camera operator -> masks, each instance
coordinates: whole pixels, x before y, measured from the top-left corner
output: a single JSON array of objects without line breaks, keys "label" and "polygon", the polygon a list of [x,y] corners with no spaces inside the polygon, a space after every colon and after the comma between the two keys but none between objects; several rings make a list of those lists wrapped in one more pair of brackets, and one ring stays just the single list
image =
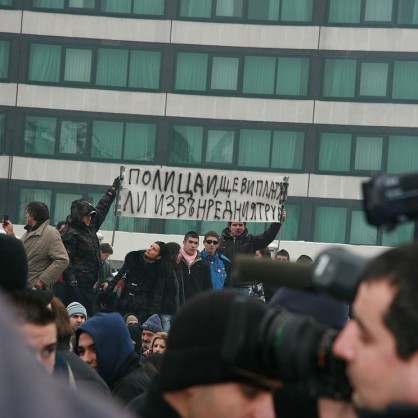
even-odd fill
[{"label": "camera operator", "polygon": [[[258,325],[268,309],[266,305],[258,300],[226,290],[204,292],[194,297],[175,317],[168,337],[167,346],[157,379],[147,395],[144,403],[138,406],[137,413],[143,418],[204,418],[208,417],[227,418],[257,417],[262,418],[274,418],[272,391],[280,385],[273,369],[264,367],[258,362],[259,350],[255,349],[254,335]],[[242,306],[245,314],[240,316],[240,322],[234,319],[234,310]],[[234,331],[241,335],[242,345],[237,344]]]},{"label": "camera operator", "polygon": [[[418,243],[410,243],[388,250],[372,260],[363,272],[353,305],[353,319],[348,322],[333,344],[333,353],[347,362],[346,373],[353,389],[352,402],[358,416],[374,416],[389,417],[418,416],[418,267],[417,263]],[[328,416],[353,416],[353,408],[350,412],[344,405],[339,405],[345,408],[346,415],[340,411]],[[363,409],[368,410],[377,412],[364,412]]]}]

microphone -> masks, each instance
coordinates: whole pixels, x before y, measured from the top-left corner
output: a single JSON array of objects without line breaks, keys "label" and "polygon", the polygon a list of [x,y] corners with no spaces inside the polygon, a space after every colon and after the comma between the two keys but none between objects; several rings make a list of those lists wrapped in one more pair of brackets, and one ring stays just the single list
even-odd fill
[{"label": "microphone", "polygon": [[281,262],[270,259],[262,258],[257,258],[247,255],[237,255],[233,266],[232,277],[234,283],[254,281],[265,283],[273,287],[277,287],[285,286],[303,290],[312,290],[312,264],[307,264],[288,262]]},{"label": "microphone", "polygon": [[232,277],[235,283],[243,281],[258,281],[277,288],[283,286],[314,292],[321,292],[350,303],[354,299],[362,273],[369,260],[363,257],[354,254],[343,248],[335,247],[324,250],[319,254],[313,264],[309,264],[289,262],[279,262],[269,259],[256,259],[250,256],[237,256],[234,265]]}]

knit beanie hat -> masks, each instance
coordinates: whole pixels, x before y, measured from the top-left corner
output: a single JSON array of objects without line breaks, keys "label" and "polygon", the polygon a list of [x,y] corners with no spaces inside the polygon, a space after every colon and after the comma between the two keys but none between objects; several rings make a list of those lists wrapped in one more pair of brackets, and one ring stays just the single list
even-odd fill
[{"label": "knit beanie hat", "polygon": [[169,253],[168,247],[167,246],[164,242],[160,241],[157,241],[155,242],[160,248],[159,256],[163,259],[167,257]]},{"label": "knit beanie hat", "polygon": [[27,270],[28,272],[26,252],[21,241],[15,237],[4,234],[0,234],[0,286],[4,291],[8,292],[16,290],[24,290],[27,283]]},{"label": "knit beanie hat", "polygon": [[[238,372],[238,368],[265,377],[276,378],[274,367],[267,368],[262,366],[260,357],[257,348],[259,343],[256,332],[268,309],[266,304],[256,299],[226,290],[220,290],[215,292],[209,291],[200,293],[185,305],[176,315],[171,326],[167,343],[167,348],[164,354],[159,374],[159,382],[160,388],[163,392],[180,390],[189,387],[199,385],[230,382],[243,382],[250,383],[251,379]],[[241,319],[236,321],[235,312],[239,312]],[[236,304],[241,304],[242,309]],[[232,351],[233,355],[227,355]]]},{"label": "knit beanie hat", "polygon": [[69,317],[76,314],[80,314],[84,316],[87,321],[87,312],[85,307],[78,302],[71,302],[67,307],[67,312]]},{"label": "knit beanie hat", "polygon": [[163,331],[162,325],[160,317],[156,314],[154,314],[146,320],[142,325],[142,329],[150,331],[154,333]]},{"label": "knit beanie hat", "polygon": [[134,323],[138,325],[139,323],[139,321],[136,315],[132,314],[127,314],[124,316],[124,320],[127,325],[132,324]]}]

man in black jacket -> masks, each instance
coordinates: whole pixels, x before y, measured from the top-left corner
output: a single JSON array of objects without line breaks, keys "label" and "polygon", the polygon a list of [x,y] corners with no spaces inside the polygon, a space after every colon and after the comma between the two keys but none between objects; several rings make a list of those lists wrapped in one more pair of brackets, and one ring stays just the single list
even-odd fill
[{"label": "man in black jacket", "polygon": [[76,332],[76,343],[73,351],[84,361],[92,367],[104,380],[108,385],[112,393],[125,405],[129,403],[135,397],[145,392],[150,382],[149,376],[143,369],[135,352],[133,343],[130,335],[122,316],[118,313],[98,313],[83,324]]},{"label": "man in black jacket", "polygon": [[71,213],[67,218],[66,225],[62,232],[62,240],[69,256],[70,262],[68,268],[64,271],[63,276],[65,282],[64,291],[64,304],[67,305],[72,302],[76,301],[85,306],[89,317],[94,313],[93,307],[94,301],[93,287],[98,279],[98,274],[101,262],[100,251],[100,244],[96,233],[104,221],[120,187],[120,180],[118,176],[114,181],[112,187],[108,189],[99,202],[95,207],[83,198],[72,202],[71,209]]},{"label": "man in black jacket", "polygon": [[[259,360],[260,353],[255,348],[253,343],[257,340],[256,331],[267,310],[267,306],[257,300],[225,290],[203,292],[190,301],[176,314],[168,337],[167,346],[157,377],[146,396],[145,402],[138,407],[137,412],[142,418],[234,418],[251,417],[274,418],[272,391],[280,385],[274,367],[264,367]],[[243,315],[241,310],[242,305],[249,314]]]},{"label": "man in black jacket", "polygon": [[186,302],[192,297],[205,290],[213,289],[211,272],[209,264],[206,260],[203,259],[201,254],[197,249],[199,245],[199,236],[195,231],[190,231],[186,233],[183,241],[183,245],[180,250],[181,257],[180,264],[182,270],[184,285],[184,293]]}]

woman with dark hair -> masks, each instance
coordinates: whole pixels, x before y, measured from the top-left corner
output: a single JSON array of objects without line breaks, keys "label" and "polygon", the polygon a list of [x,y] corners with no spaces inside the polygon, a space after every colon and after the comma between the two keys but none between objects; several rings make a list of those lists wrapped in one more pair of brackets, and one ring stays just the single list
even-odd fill
[{"label": "woman with dark hair", "polygon": [[163,328],[164,331],[168,332],[170,328],[173,315],[185,304],[182,270],[180,264],[180,252],[181,246],[175,242],[170,242],[166,244],[168,251],[168,255],[166,263],[166,269],[167,271],[164,283],[164,290],[161,305],[161,311],[160,315]]}]

